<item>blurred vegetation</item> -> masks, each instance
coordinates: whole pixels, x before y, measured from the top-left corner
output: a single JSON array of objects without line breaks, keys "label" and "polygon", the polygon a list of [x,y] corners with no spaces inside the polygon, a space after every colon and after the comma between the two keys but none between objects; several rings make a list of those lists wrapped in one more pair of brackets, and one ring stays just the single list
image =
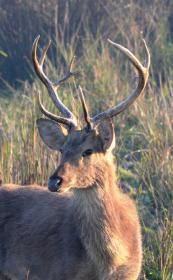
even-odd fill
[{"label": "blurred vegetation", "polygon": [[[8,59],[1,57],[1,79],[5,83],[1,83],[1,87],[7,82],[14,86],[19,86],[23,80],[28,79],[32,80],[30,60],[31,54],[31,47],[35,37],[40,34],[44,44],[49,36],[53,41],[53,45],[50,55],[55,66],[62,62],[64,54],[64,49],[72,48],[75,52],[77,56],[81,57],[83,53],[83,45],[92,37],[98,42],[106,41],[108,37],[115,39],[137,52],[140,50],[141,37],[144,37],[149,44],[152,50],[152,61],[153,69],[160,69],[159,73],[162,75],[162,79],[166,79],[165,65],[170,65],[173,57],[172,43],[173,31],[173,2],[170,0],[128,0],[121,0],[117,1],[111,0],[100,0],[96,1],[88,0],[84,1],[80,0],[29,0],[31,1],[23,0],[0,0],[0,48],[8,55]],[[158,71],[154,71],[154,75],[158,76]],[[156,81],[159,82],[159,76]]]},{"label": "blurred vegetation", "polygon": [[78,84],[82,86],[92,115],[114,105],[127,96],[133,87],[136,80],[134,71],[124,58],[107,43],[107,37],[126,46],[130,49],[144,61],[144,49],[141,38],[145,38],[150,48],[152,59],[152,63],[149,82],[143,96],[124,113],[115,119],[117,146],[114,154],[118,163],[119,182],[135,199],[141,216],[144,244],[144,261],[141,279],[146,280],[173,280],[173,133],[173,41],[173,2],[166,0],[134,0],[124,1],[102,0],[96,1],[68,0],[34,0],[1,0],[0,9],[0,88],[0,171],[3,175],[3,181],[22,184],[37,183],[45,185],[56,163],[56,155],[46,148],[38,137],[35,121],[40,115],[36,100],[36,94],[41,91],[43,102],[50,111],[57,113],[47,96],[45,89],[35,76],[31,62],[31,49],[34,38],[39,34],[41,35],[41,49],[47,42],[48,38],[52,38],[52,45],[48,53],[45,70],[49,77],[53,80],[63,76],[68,62],[75,52],[77,56],[75,68],[81,73],[75,80],[73,78],[60,89],[59,94],[66,105],[82,120],[78,96]]}]

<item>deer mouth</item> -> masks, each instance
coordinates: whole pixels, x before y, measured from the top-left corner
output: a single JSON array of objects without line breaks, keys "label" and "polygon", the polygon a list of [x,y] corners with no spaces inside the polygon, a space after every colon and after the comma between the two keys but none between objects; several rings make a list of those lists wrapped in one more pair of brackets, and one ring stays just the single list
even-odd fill
[{"label": "deer mouth", "polygon": [[62,183],[63,179],[59,176],[51,176],[50,178],[49,176],[48,185],[48,189],[52,192],[58,192]]}]

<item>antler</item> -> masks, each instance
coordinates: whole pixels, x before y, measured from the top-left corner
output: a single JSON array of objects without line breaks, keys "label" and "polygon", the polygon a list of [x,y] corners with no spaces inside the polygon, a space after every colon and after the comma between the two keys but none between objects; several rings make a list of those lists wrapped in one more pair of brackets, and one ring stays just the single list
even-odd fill
[{"label": "antler", "polygon": [[84,115],[84,118],[87,124],[87,128],[90,129],[93,127],[90,116],[89,115],[88,109],[86,104],[82,88],[81,87],[80,85],[79,87],[79,94],[81,102]]},{"label": "antler", "polygon": [[[150,55],[149,50],[146,44],[145,40],[143,40],[146,52],[147,58],[146,66],[143,66],[133,53],[132,53],[126,48],[121,45],[114,42],[109,39],[107,40],[124,54],[126,55],[129,60],[134,66],[137,70],[139,75],[138,80],[138,84],[135,90],[133,90],[131,94],[124,100],[116,106],[112,108],[100,113],[92,118],[89,115],[82,90],[80,87],[80,97],[84,113],[84,117],[87,124],[88,128],[92,128],[94,124],[99,122],[106,118],[111,118],[119,114],[129,107],[143,91],[146,85],[148,78],[149,74],[150,60]],[[69,68],[64,78],[54,83],[50,81],[43,71],[43,65],[47,51],[50,45],[50,40],[48,44],[44,49],[39,63],[37,56],[37,49],[38,43],[40,36],[35,39],[33,46],[32,53],[32,57],[35,70],[40,79],[44,84],[47,87],[49,95],[57,108],[64,114],[66,118],[55,115],[46,110],[42,103],[39,94],[39,105],[41,110],[47,117],[56,121],[64,124],[70,127],[77,127],[77,121],[75,117],[72,113],[61,101],[56,91],[62,83],[66,81],[70,76],[77,74],[77,73],[72,72],[72,69],[74,58],[70,61]]]},{"label": "antler", "polygon": [[63,117],[57,116],[53,114],[46,110],[41,102],[40,97],[39,95],[39,105],[42,112],[48,117],[56,121],[64,124],[70,127],[75,127],[77,126],[77,122],[76,118],[73,114],[61,101],[56,91],[60,86],[60,85],[73,75],[76,75],[76,73],[72,72],[73,63],[74,61],[74,56],[72,59],[69,65],[68,71],[64,77],[56,82],[53,83],[45,74],[43,70],[43,66],[46,55],[49,47],[51,43],[51,40],[43,50],[43,52],[41,56],[40,63],[37,56],[37,54],[38,42],[41,36],[37,36],[33,44],[32,53],[32,58],[34,66],[35,72],[46,87],[49,95],[55,105],[59,110],[62,114],[64,114],[65,118]]},{"label": "antler", "polygon": [[116,106],[112,108],[100,113],[92,118],[90,117],[89,116],[88,110],[86,104],[84,100],[84,97],[81,93],[83,101],[82,101],[85,119],[87,123],[87,125],[91,127],[91,124],[94,124],[99,122],[106,118],[111,118],[119,114],[129,107],[143,91],[146,85],[148,78],[149,74],[150,60],[150,55],[149,50],[146,44],[145,40],[143,40],[146,52],[147,57],[146,66],[144,67],[136,57],[126,48],[119,44],[115,43],[109,39],[107,40],[124,54],[127,56],[127,57],[137,70],[139,75],[138,80],[138,84],[135,90],[124,100]]},{"label": "antler", "polygon": [[101,113],[100,113],[92,118],[91,119],[92,122],[95,123],[99,122],[104,119],[107,118],[111,118],[121,113],[122,112],[132,104],[136,99],[143,91],[146,85],[148,78],[149,74],[150,60],[150,54],[147,46],[145,40],[143,40],[146,52],[147,58],[146,66],[144,67],[136,57],[126,48],[119,44],[115,43],[109,39],[107,40],[124,54],[127,56],[127,57],[137,70],[139,75],[138,80],[138,84],[135,90],[123,101],[116,106]]}]

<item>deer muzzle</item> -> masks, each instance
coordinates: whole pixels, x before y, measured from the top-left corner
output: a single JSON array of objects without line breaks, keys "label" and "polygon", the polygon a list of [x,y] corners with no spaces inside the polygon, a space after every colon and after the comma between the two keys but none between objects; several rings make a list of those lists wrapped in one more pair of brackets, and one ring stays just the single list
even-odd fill
[{"label": "deer muzzle", "polygon": [[49,177],[48,184],[48,189],[52,192],[58,192],[62,183],[63,180],[62,177],[59,176],[55,174],[53,174],[53,175]]}]

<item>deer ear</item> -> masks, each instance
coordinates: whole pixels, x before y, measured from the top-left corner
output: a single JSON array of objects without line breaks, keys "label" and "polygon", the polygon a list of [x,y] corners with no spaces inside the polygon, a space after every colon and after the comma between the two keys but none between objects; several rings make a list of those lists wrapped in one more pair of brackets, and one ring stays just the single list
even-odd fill
[{"label": "deer ear", "polygon": [[98,124],[97,129],[98,132],[102,141],[103,145],[103,150],[106,151],[110,150],[111,151],[115,146],[115,137],[114,126],[111,120],[112,119],[105,119],[105,120]]},{"label": "deer ear", "polygon": [[65,141],[67,137],[67,132],[66,135],[64,130],[63,132],[63,129],[59,124],[54,121],[46,119],[41,118],[36,121],[38,129],[40,136],[45,144],[50,148],[54,150],[58,150],[61,148]]}]

